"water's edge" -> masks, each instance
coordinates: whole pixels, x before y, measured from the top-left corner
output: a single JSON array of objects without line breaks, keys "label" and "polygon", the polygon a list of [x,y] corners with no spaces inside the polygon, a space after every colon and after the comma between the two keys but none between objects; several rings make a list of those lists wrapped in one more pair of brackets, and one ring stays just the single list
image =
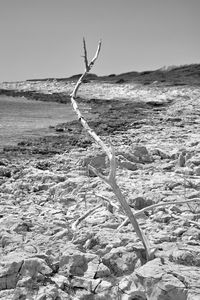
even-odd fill
[{"label": "water's edge", "polygon": [[63,104],[55,102],[39,101],[32,100],[21,97],[13,97],[0,95],[0,149],[7,145],[14,145],[26,138],[33,137],[39,137],[44,136],[48,134],[55,134],[55,130],[52,129],[58,124],[71,121],[77,118],[70,104]]}]

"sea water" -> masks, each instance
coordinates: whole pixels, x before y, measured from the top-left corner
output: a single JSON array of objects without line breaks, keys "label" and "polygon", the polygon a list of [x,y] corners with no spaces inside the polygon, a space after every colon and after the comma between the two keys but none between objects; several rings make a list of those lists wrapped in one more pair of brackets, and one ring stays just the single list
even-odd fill
[{"label": "sea water", "polygon": [[2,150],[5,145],[15,145],[19,142],[25,138],[30,137],[37,137],[42,136],[50,132],[49,127],[76,119],[76,116],[72,108],[71,104],[62,104],[54,102],[45,102],[32,100],[28,100],[23,97],[16,97],[0,96],[0,150]]}]

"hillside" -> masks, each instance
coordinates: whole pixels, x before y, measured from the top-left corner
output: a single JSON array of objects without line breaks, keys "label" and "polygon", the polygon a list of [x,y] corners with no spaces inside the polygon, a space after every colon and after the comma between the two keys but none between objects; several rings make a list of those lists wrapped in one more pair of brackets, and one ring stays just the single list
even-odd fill
[{"label": "hillside", "polygon": [[[146,85],[154,83],[154,84],[171,85],[200,85],[200,64],[190,64],[192,65],[177,66],[165,68],[157,69],[159,70],[150,71],[136,72],[136,71],[119,74],[111,74],[107,76],[98,76],[95,74],[88,74],[87,78],[88,80],[103,81],[111,83],[140,83]],[[81,74],[77,74],[72,76],[68,78],[57,78],[56,80],[66,81],[75,80],[79,78]],[[55,80],[54,78],[41,79],[45,81],[48,80]],[[38,81],[38,79],[32,79],[31,81]]]}]

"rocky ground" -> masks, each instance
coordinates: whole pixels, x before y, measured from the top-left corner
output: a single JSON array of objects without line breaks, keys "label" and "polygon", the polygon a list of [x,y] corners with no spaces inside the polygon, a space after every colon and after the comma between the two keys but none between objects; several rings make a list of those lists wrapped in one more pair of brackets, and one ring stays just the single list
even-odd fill
[{"label": "rocky ground", "polygon": [[[175,300],[200,300],[200,128],[200,86],[165,86],[152,84],[147,86],[136,84],[121,84],[89,82],[82,86],[79,102],[85,101],[91,116],[90,124],[106,143],[112,142],[116,151],[117,165],[117,181],[133,212],[137,214],[139,223],[149,240],[152,248],[155,249],[155,257],[147,262],[142,244],[130,224],[123,222],[126,218],[110,188],[91,172],[87,169],[89,164],[106,173],[109,167],[105,154],[90,139],[77,121],[59,125],[54,128],[56,135],[37,139],[28,139],[13,147],[5,147],[0,154],[0,289],[0,299],[7,300],[61,300],[70,299]],[[23,95],[38,99],[67,102],[74,83],[67,84],[55,82],[18,83],[18,87],[5,84],[0,92],[15,95]]]}]

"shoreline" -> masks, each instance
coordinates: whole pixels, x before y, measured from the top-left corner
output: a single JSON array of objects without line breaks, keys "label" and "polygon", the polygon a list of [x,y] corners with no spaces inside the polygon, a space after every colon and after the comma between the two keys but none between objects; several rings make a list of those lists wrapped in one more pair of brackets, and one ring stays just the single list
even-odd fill
[{"label": "shoreline", "polygon": [[[113,99],[105,100],[107,99],[98,99],[94,98],[88,99],[78,98],[78,102],[81,108],[84,108],[85,104],[89,110],[89,113],[86,113],[86,118],[91,126],[96,129],[97,134],[106,136],[112,134],[115,132],[126,131],[134,121],[136,126],[139,119],[143,118],[144,110],[148,111],[152,106],[145,103],[133,102],[133,103],[126,99],[122,99],[122,101]],[[78,120],[74,120],[63,123],[59,123],[55,126],[51,126],[49,130],[51,134],[47,133],[46,137],[36,138],[28,138],[14,146],[6,146],[3,148],[3,152],[7,152],[14,153],[22,151],[23,152],[50,154],[60,153],[66,149],[66,151],[75,147],[81,147],[85,148],[92,144],[91,140],[86,137],[82,127]],[[39,101],[65,103],[70,103],[70,96],[63,93],[55,93],[49,94],[36,91],[20,90],[13,89],[13,90],[0,89],[0,95],[15,97],[25,97],[28,101],[29,99]],[[59,149],[56,145],[60,138]],[[30,150],[34,147],[34,151]],[[54,144],[54,139],[56,140]]]},{"label": "shoreline", "polygon": [[[86,118],[91,127],[94,128],[97,134],[104,137],[117,135],[121,133],[126,134],[126,131],[132,128],[142,128],[143,125],[152,123],[151,119],[157,119],[160,113],[159,123],[165,121],[163,112],[167,110],[175,102],[180,98],[188,97],[183,94],[195,93],[195,91],[200,91],[200,87],[180,86],[169,87],[163,86],[141,86],[130,84],[124,88],[123,85],[106,85],[101,88],[112,89],[111,96],[99,98],[99,89],[98,84],[91,82],[87,84],[84,84],[84,88],[81,92],[81,97],[77,98],[78,105],[82,108],[86,105],[90,113],[86,113]],[[82,147],[84,149],[91,146],[93,142],[86,135],[80,123],[76,118],[76,120],[60,123],[47,129],[51,134],[47,133],[44,137],[28,138],[13,146],[5,146],[1,152],[1,156],[4,155],[14,156],[18,153],[23,153],[29,156],[33,154],[39,155],[52,155],[59,154],[63,152]],[[0,95],[15,97],[25,97],[28,101],[29,99],[37,101],[65,103],[71,103],[70,98],[70,93],[75,83],[57,85],[53,82],[48,86],[43,82],[35,82],[28,87],[26,82],[22,82],[18,88],[17,83],[7,89],[4,86],[0,88]],[[94,89],[94,96],[96,93],[98,98],[90,97],[92,88]],[[117,98],[115,93],[121,92]],[[66,88],[67,92],[63,91]],[[36,90],[29,90],[34,88]],[[97,87],[97,94],[95,89]]]}]

